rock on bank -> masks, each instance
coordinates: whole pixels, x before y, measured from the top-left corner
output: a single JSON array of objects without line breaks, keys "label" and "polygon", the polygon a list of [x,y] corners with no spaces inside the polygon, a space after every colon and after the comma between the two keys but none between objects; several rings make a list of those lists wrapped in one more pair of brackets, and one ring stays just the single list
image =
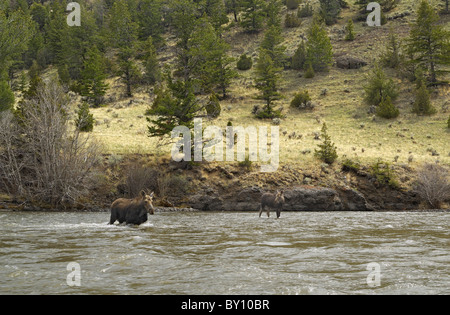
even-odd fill
[{"label": "rock on bank", "polygon": [[[373,207],[369,205],[364,196],[360,193],[352,189],[348,189],[344,188],[337,190],[329,188],[311,187],[294,187],[284,190],[285,204],[282,210],[293,211],[372,211]],[[205,211],[255,211],[259,210],[261,197],[264,192],[260,187],[251,187],[243,189],[236,194],[220,196],[215,190],[209,190],[204,193],[198,193],[189,198],[188,205],[193,208]]]}]

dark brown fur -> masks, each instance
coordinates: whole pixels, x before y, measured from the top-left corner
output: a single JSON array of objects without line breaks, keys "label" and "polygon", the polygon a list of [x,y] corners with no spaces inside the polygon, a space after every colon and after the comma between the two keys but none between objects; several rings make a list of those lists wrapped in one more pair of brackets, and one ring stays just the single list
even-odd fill
[{"label": "dark brown fur", "polygon": [[139,225],[146,222],[148,219],[147,213],[154,214],[154,209],[152,204],[153,198],[153,192],[149,196],[142,190],[138,197],[131,199],[118,199],[112,203],[111,208],[111,216],[109,224],[114,224],[117,219],[121,223],[125,222],[128,224],[134,224]]},{"label": "dark brown fur", "polygon": [[277,214],[277,218],[281,217],[280,216],[283,205],[285,203],[284,192],[278,190],[276,194],[268,193],[263,194],[261,198],[261,203],[259,215],[260,218],[263,211],[267,206],[267,216],[270,217],[270,208],[274,208],[275,209]]}]

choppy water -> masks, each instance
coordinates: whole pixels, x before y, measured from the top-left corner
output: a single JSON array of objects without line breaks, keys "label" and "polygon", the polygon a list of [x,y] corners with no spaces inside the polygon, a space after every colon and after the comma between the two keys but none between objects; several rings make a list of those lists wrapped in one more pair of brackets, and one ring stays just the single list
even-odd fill
[{"label": "choppy water", "polygon": [[[0,213],[0,294],[450,294],[450,250],[449,213],[431,213],[297,212],[284,212],[281,219],[258,218],[257,213],[161,213],[150,217],[150,221],[138,227],[122,226],[108,226],[109,213],[7,213]],[[67,265],[72,262],[79,264],[81,277],[79,286],[69,286]],[[372,270],[367,270],[368,263],[376,263],[379,267],[379,285],[369,286],[367,279]],[[77,279],[69,276],[69,280]]]}]

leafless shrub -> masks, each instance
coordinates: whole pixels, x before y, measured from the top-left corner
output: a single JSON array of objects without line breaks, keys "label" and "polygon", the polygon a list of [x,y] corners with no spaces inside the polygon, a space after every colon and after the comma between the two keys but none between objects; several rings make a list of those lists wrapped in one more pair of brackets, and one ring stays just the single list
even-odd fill
[{"label": "leafless shrub", "polygon": [[441,208],[442,204],[446,201],[450,200],[450,189],[449,174],[448,169],[445,168],[436,164],[425,164],[422,169],[418,172],[418,176],[414,190],[418,193],[421,198],[425,201],[433,208],[437,209]]},{"label": "leafless shrub", "polygon": [[142,190],[147,189],[158,193],[158,180],[160,173],[157,169],[143,166],[139,163],[134,163],[127,167],[126,174],[126,186],[127,192],[130,198],[136,197]]},{"label": "leafless shrub", "polygon": [[166,174],[161,174],[158,180],[158,187],[159,193],[162,198],[172,196],[180,196],[186,194],[190,188],[190,184],[186,177],[180,175]]},{"label": "leafless shrub", "polygon": [[23,153],[20,152],[20,147],[18,146],[20,133],[17,125],[14,121],[13,113],[9,112],[3,112],[0,116],[0,185],[1,183],[0,189],[14,195],[21,194],[24,189],[23,185],[22,172],[25,166]]},{"label": "leafless shrub", "polygon": [[141,190],[145,190],[154,191],[160,199],[166,199],[169,197],[173,197],[180,196],[187,193],[190,185],[188,181],[184,176],[166,173],[155,167],[144,166],[139,160],[130,164],[125,170],[125,189],[130,198],[137,196]]},{"label": "leafless shrub", "polygon": [[2,167],[0,173],[1,180],[9,191],[29,201],[41,201],[56,206],[74,203],[80,196],[89,191],[90,176],[92,173],[92,169],[98,160],[98,146],[76,130],[69,128],[68,108],[70,101],[61,86],[55,80],[38,86],[36,98],[24,101],[21,105],[21,119],[14,119],[9,113],[2,117],[1,122],[2,131],[0,133],[0,163]]}]

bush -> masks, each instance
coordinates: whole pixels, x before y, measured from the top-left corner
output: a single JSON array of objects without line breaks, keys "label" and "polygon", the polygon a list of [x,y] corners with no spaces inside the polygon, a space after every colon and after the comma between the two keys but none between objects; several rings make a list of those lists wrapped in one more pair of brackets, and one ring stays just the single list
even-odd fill
[{"label": "bush", "polygon": [[296,14],[292,13],[287,13],[285,17],[285,27],[288,28],[293,28],[298,27],[301,25],[301,21],[297,16]]},{"label": "bush", "polygon": [[252,161],[250,159],[248,154],[247,154],[244,161],[242,161],[238,162],[239,167],[245,168],[247,171],[251,171],[252,167]]},{"label": "bush", "polygon": [[20,123],[10,117],[7,121],[0,119],[0,146],[6,150],[0,150],[0,180],[11,194],[15,194],[19,198],[28,201],[37,202],[59,208],[64,205],[73,204],[91,191],[93,183],[94,168],[98,162],[99,149],[96,143],[79,134],[78,130],[69,127],[67,111],[71,101],[57,81],[53,80],[46,83],[40,84],[36,90],[36,95],[33,99],[22,101]]},{"label": "bush", "polygon": [[301,18],[311,17],[313,14],[313,10],[312,6],[308,3],[302,7],[298,9],[297,14],[298,17]]},{"label": "bush", "polygon": [[309,93],[307,89],[296,94],[291,102],[290,106],[299,109],[312,109],[311,96],[310,98]]},{"label": "bush", "polygon": [[424,81],[420,83],[420,87],[416,90],[416,98],[414,103],[413,106],[412,112],[417,114],[420,115],[431,115],[436,113],[436,109],[432,106],[429,93],[427,89],[426,85]]},{"label": "bush", "polygon": [[156,168],[147,167],[142,165],[142,161],[137,161],[132,163],[126,168],[125,179],[125,189],[128,197],[133,198],[137,196],[142,190],[147,189],[155,192],[160,195],[158,184],[158,179],[160,176],[160,171]]},{"label": "bush", "polygon": [[347,172],[359,173],[358,172],[361,167],[359,163],[357,162],[355,162],[349,159],[347,159],[343,162],[342,167],[342,171]]},{"label": "bush", "polygon": [[349,19],[347,24],[346,27],[346,35],[345,40],[348,41],[353,41],[355,38],[354,28],[353,21],[352,19]]},{"label": "bush", "polygon": [[307,57],[308,63],[311,63],[312,68],[316,71],[321,71],[328,72],[330,68],[333,64],[333,48],[327,31],[323,23],[318,15],[313,18],[313,20],[307,32],[307,40],[306,45]]},{"label": "bush", "polygon": [[447,122],[447,128],[449,128],[450,130],[450,115],[449,118]]},{"label": "bush", "polygon": [[237,63],[237,67],[239,70],[243,70],[243,71],[251,69],[253,65],[252,58],[247,56],[248,55],[244,54],[240,56],[240,58]]},{"label": "bush", "polygon": [[450,200],[450,184],[448,179],[449,175],[448,169],[445,168],[436,164],[427,164],[418,172],[418,176],[415,184],[414,191],[431,207],[435,209],[439,209],[443,203]]},{"label": "bush", "polygon": [[271,109],[269,112],[269,109],[266,107],[265,106],[262,110],[258,108],[255,113],[256,118],[263,119],[269,119],[278,118],[282,118],[283,116],[280,110]]},{"label": "bush", "polygon": [[315,150],[315,156],[321,160],[328,164],[333,164],[335,160],[336,160],[338,156],[337,153],[337,149],[335,145],[331,142],[331,138],[329,135],[328,136],[326,123],[323,123],[322,131],[321,132],[321,136],[323,140],[323,143],[319,145],[319,150]]},{"label": "bush", "polygon": [[207,116],[212,118],[216,118],[220,115],[221,111],[221,108],[220,103],[216,94],[214,93],[213,93],[210,98],[208,103],[207,103],[205,107],[207,114]]},{"label": "bush", "polygon": [[394,102],[398,96],[397,89],[392,79],[388,79],[380,66],[381,65],[376,65],[368,79],[368,85],[364,86],[365,94],[365,100],[368,104],[378,106],[385,98],[386,100],[388,96]]},{"label": "bush", "polygon": [[182,195],[186,194],[190,189],[190,182],[185,176],[181,175],[172,175],[165,173],[167,174],[160,175],[157,180],[158,186],[159,196],[164,199],[170,196],[176,197]]},{"label": "bush", "polygon": [[293,10],[298,8],[300,3],[300,0],[286,0],[286,5],[289,10]]},{"label": "bush", "polygon": [[308,63],[308,65],[305,72],[304,77],[309,79],[310,78],[314,78],[315,74],[313,67],[311,63]]},{"label": "bush", "polygon": [[75,125],[79,132],[91,132],[93,131],[94,123],[94,119],[92,114],[90,114],[89,108],[89,104],[85,103],[84,103],[80,105],[79,104],[79,109],[77,113],[77,117],[75,121]]},{"label": "bush", "polygon": [[291,65],[292,69],[299,70],[303,70],[306,60],[307,56],[306,51],[306,46],[304,41],[302,41],[294,54],[291,60]]},{"label": "bush", "polygon": [[390,166],[388,162],[379,161],[378,162],[371,166],[371,172],[372,176],[374,176],[378,183],[382,185],[387,185],[391,187],[391,188],[398,189],[400,186],[395,175]]},{"label": "bush", "polygon": [[383,66],[395,69],[397,69],[404,64],[404,57],[401,52],[401,44],[400,44],[398,39],[395,35],[392,29],[390,31],[388,43],[386,47],[386,51],[381,56],[381,62]]},{"label": "bush", "polygon": [[13,107],[15,100],[14,95],[6,81],[2,80],[1,82],[0,80],[0,112],[2,112],[6,110],[11,110]]},{"label": "bush", "polygon": [[395,118],[399,116],[399,110],[392,102],[389,96],[383,100],[379,105],[376,110],[376,114],[380,117],[384,118],[389,119]]}]

